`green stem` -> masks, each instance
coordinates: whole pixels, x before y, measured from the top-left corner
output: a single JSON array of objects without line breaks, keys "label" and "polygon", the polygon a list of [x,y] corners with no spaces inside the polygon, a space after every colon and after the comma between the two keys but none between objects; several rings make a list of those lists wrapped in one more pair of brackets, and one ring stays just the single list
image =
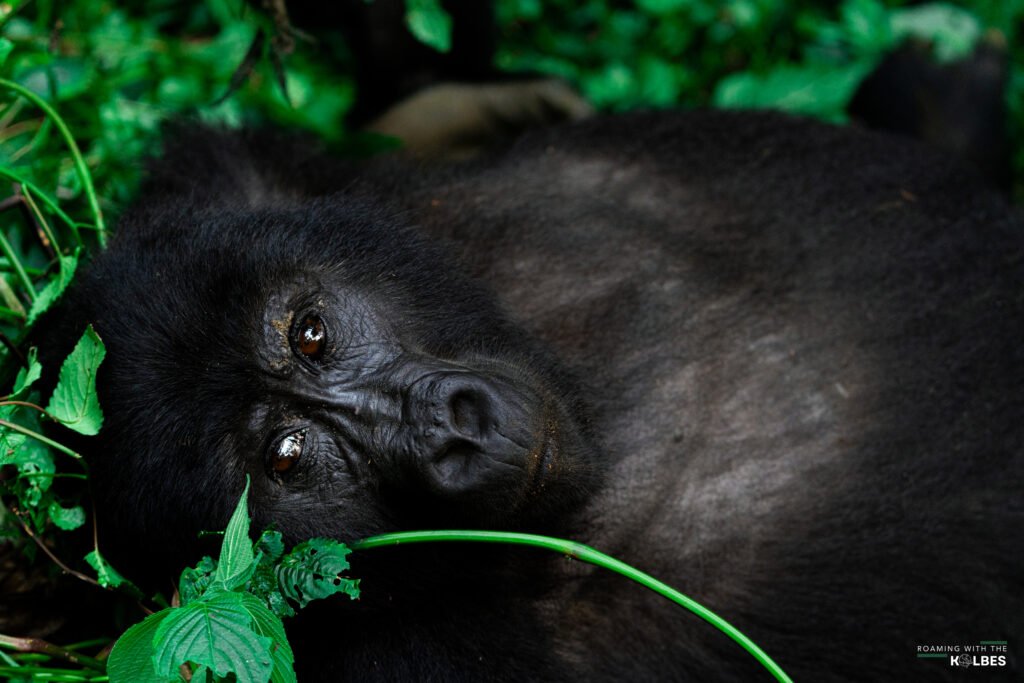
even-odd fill
[{"label": "green stem", "polygon": [[65,650],[73,651],[110,645],[111,641],[109,638],[97,638],[78,642],[64,646]]},{"label": "green stem", "polygon": [[48,438],[43,435],[15,423],[0,419],[0,426],[10,429],[35,439],[77,460],[84,462],[81,455],[61,444]]},{"label": "green stem", "polygon": [[14,290],[8,283],[5,277],[0,276],[0,300],[7,304],[12,314],[23,320],[25,319],[26,313],[21,301],[18,298]]},{"label": "green stem", "polygon": [[20,322],[24,322],[25,318],[25,314],[3,306],[0,306],[0,318]]},{"label": "green stem", "polygon": [[34,200],[34,196],[30,190],[23,185],[21,191],[25,201],[30,211],[38,223],[40,228],[48,241],[50,242],[50,246],[54,253],[58,254],[62,253],[59,242],[54,232],[43,214]]},{"label": "green stem", "polygon": [[[105,675],[92,675],[76,670],[47,667],[39,667],[33,666],[28,672],[32,675],[31,680],[46,681],[52,683],[99,683],[109,681],[109,677]],[[21,678],[26,676],[26,668],[0,667],[0,680],[6,680],[7,676]]]},{"label": "green stem", "polygon": [[22,186],[23,190],[27,189],[56,215],[71,228],[74,233],[79,244],[82,244],[80,236],[78,234],[78,229],[83,226],[70,218],[59,206],[56,201],[51,198],[37,186],[26,179],[19,174],[7,168],[0,166],[0,176],[4,177]]},{"label": "green stem", "polygon": [[88,475],[73,473],[55,473],[38,472],[34,473],[21,473],[18,477],[25,478],[41,478],[58,479],[63,478],[84,480],[88,480]]},{"label": "green stem", "polygon": [[93,185],[91,175],[80,151],[66,124],[48,102],[23,86],[7,79],[0,79],[0,87],[5,87],[17,93],[31,102],[38,107],[52,120],[68,146],[98,230],[98,237],[101,246],[106,246],[106,236],[105,225]]},{"label": "green stem", "polygon": [[75,665],[89,668],[101,672],[105,672],[105,664],[94,658],[58,646],[38,638],[19,638],[0,634],[0,647],[6,647],[19,652],[44,654],[54,658],[62,659]]},{"label": "green stem", "polygon": [[444,530],[440,531],[418,531],[383,534],[361,540],[349,545],[354,550],[362,550],[405,543],[463,541],[515,544],[546,548],[618,573],[686,608],[730,637],[749,653],[779,681],[786,683],[793,683],[787,674],[756,644],[724,619],[687,596],[664,583],[639,570],[593,548],[573,541],[538,535],[521,533],[467,530]]},{"label": "green stem", "polygon": [[31,278],[27,275],[21,262],[15,253],[12,246],[4,234],[0,229],[0,249],[11,264],[17,277],[21,280],[23,287],[26,291],[31,301],[35,301],[36,293]]}]

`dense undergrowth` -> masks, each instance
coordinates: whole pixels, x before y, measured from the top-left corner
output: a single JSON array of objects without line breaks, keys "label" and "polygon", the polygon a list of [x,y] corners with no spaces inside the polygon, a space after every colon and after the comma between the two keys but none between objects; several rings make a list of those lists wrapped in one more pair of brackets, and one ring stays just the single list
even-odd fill
[{"label": "dense undergrowth", "polygon": [[[95,398],[95,375],[104,353],[101,339],[89,328],[62,368],[58,387],[44,398],[34,386],[41,370],[27,339],[38,317],[59,298],[90,251],[101,248],[120,210],[133,198],[143,158],[158,151],[160,122],[181,114],[233,124],[267,121],[312,132],[340,150],[366,149],[341,123],[356,96],[342,45],[298,40],[283,58],[257,35],[273,36],[281,27],[240,0],[154,0],[96,1],[16,0],[0,4],[0,389],[0,571],[15,565],[30,573],[63,574],[117,593],[121,612],[107,621],[126,628],[150,611],[163,609],[132,628],[106,664],[115,632],[66,647],[13,634],[0,635],[0,677],[18,681],[161,680],[234,671],[238,680],[291,680],[291,655],[279,620],[314,597],[359,590],[345,574],[347,549],[331,541],[315,540],[286,552],[272,531],[251,544],[243,504],[226,533],[220,559],[205,558],[185,573],[175,596],[145,596],[105,561],[84,485],[89,465],[70,449],[43,436],[45,421],[58,421],[85,435],[102,429],[102,411]],[[498,0],[501,42],[496,62],[503,70],[551,73],[570,81],[599,109],[618,110],[646,106],[771,106],[841,122],[853,90],[884,55],[909,37],[927,42],[939,61],[964,57],[981,38],[1006,46],[1011,64],[1007,101],[1017,196],[1021,195],[1024,162],[1024,47],[1018,39],[1024,15],[1024,0],[978,0],[956,4],[861,0],[833,3],[773,0]],[[239,652],[257,653],[226,664],[177,647],[176,631],[216,617]],[[436,0],[407,0],[408,26],[424,43],[446,50],[450,28]],[[92,551],[85,557],[60,557],[59,534],[77,529],[93,535]],[[0,630],[11,620],[0,610]],[[3,590],[18,589],[1,576]]]}]

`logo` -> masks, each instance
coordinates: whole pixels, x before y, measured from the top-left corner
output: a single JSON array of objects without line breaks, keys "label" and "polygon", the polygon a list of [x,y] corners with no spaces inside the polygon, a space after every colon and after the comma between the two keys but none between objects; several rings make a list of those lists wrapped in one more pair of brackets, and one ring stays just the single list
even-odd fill
[{"label": "logo", "polygon": [[1007,667],[1009,656],[1008,641],[996,641],[957,642],[940,644],[916,645],[916,656],[920,659],[938,659],[946,661],[950,667],[957,667],[962,669],[990,667]]}]

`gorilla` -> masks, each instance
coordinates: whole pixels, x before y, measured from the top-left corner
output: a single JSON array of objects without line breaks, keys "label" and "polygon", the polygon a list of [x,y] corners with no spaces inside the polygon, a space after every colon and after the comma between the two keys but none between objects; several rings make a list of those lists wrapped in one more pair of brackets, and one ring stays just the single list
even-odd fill
[{"label": "gorilla", "polygon": [[[971,171],[912,141],[765,112],[632,113],[537,130],[490,156],[438,166],[389,157],[359,163],[333,160],[308,143],[271,131],[225,132],[184,125],[172,133],[135,206],[66,298],[44,339],[51,368],[90,322],[109,348],[97,380],[107,422],[99,435],[76,443],[90,461],[102,545],[125,572],[163,585],[202,551],[201,531],[223,528],[248,476],[255,528],[273,525],[292,544],[314,535],[351,541],[379,532],[428,528],[507,529],[560,535],[595,546],[675,586],[731,621],[767,651],[797,681],[963,680],[948,660],[918,658],[923,649],[1009,639],[1005,665],[974,672],[990,681],[1020,676],[1016,637],[1024,632],[1024,474],[1024,221]],[[354,552],[352,574],[362,580],[362,597],[314,604],[288,625],[302,681],[754,681],[768,678],[752,658],[708,624],[623,578],[549,553],[516,547],[442,544]]]}]

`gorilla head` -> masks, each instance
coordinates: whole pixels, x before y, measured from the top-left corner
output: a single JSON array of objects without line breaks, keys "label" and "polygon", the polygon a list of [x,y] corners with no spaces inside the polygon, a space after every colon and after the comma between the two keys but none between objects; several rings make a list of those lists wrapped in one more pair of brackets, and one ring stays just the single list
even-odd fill
[{"label": "gorilla head", "polygon": [[98,439],[86,443],[99,491],[101,529],[123,547],[173,547],[188,562],[199,532],[223,524],[247,473],[253,478],[253,514],[257,525],[273,525],[293,543],[313,535],[349,539],[384,530],[451,525],[503,528],[549,522],[574,506],[597,482],[598,463],[584,428],[570,377],[508,320],[481,286],[464,277],[441,251],[392,218],[394,213],[363,200],[336,197],[283,208],[225,206],[176,209],[171,203],[149,202],[126,217],[109,251],[100,255],[68,299],[62,324],[74,330],[91,321],[110,350],[98,380],[107,423]]}]

